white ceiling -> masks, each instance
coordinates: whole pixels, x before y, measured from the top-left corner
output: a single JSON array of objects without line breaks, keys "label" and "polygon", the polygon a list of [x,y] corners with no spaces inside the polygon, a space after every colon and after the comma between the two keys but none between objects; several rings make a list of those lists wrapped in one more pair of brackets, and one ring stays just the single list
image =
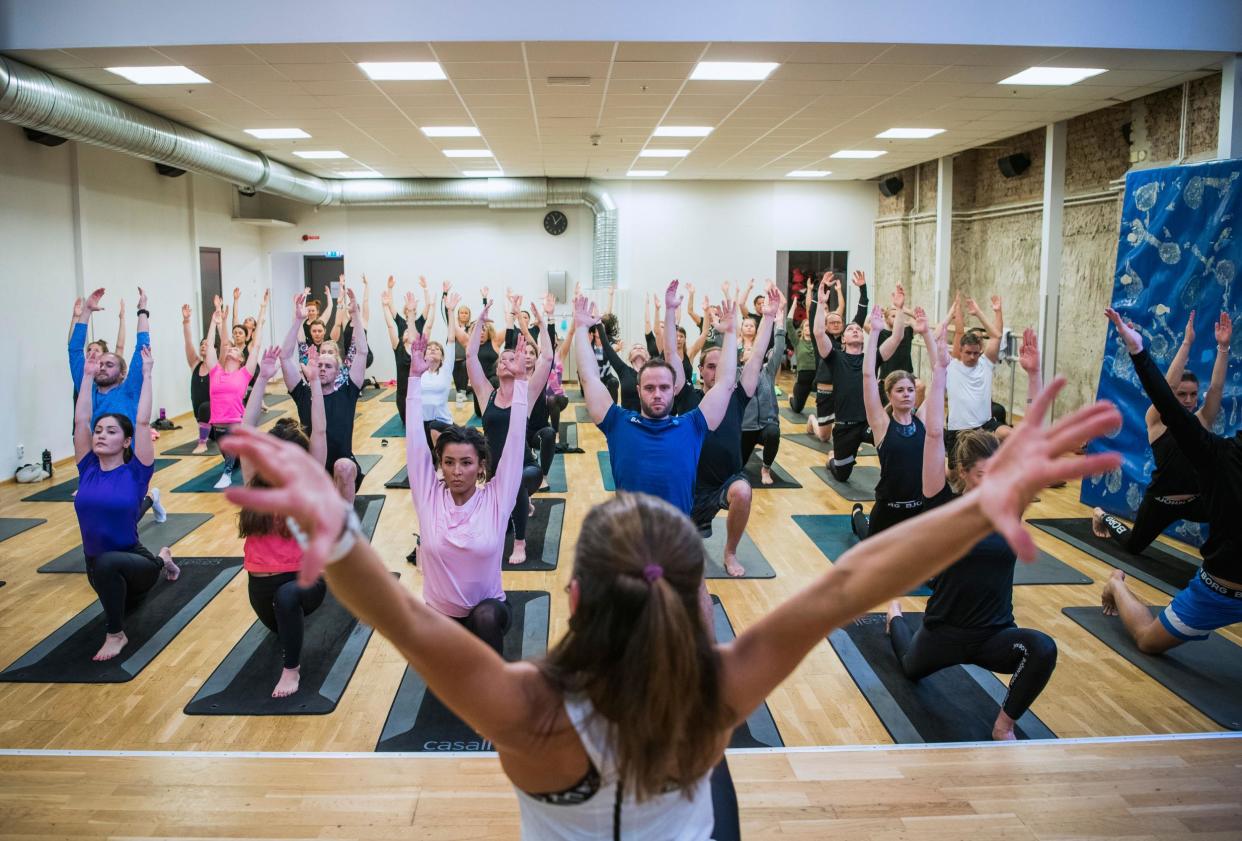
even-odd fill
[{"label": "white ceiling", "polygon": [[[445,158],[442,149],[488,147],[508,176],[623,178],[629,169],[669,169],[669,179],[774,179],[792,170],[828,169],[833,180],[870,178],[1161,90],[1215,71],[1223,53],[952,45],[594,42],[404,42],[355,44],[230,45],[9,51],[8,55],[325,178],[367,166],[389,177],[454,177],[469,169],[488,169],[487,160]],[[1032,65],[1108,68],[1108,72],[1068,87],[1002,87],[996,82]],[[184,64],[212,81],[203,86],[141,86],[125,82],[104,67]],[[764,82],[689,81],[689,74],[698,60],[774,61],[781,64]],[[441,61],[447,81],[373,82],[356,66],[359,61],[430,61]],[[928,140],[877,140],[874,135],[893,127],[944,128],[946,132]],[[651,138],[657,125],[714,125],[708,138]],[[426,138],[418,128],[436,125],[476,125],[484,143],[477,138]],[[313,138],[263,142],[244,133],[244,128],[304,128]],[[340,149],[350,160],[310,161],[293,156],[293,150]],[[642,148],[691,148],[685,159],[637,159]],[[840,149],[878,149],[888,153],[874,160],[828,159]],[[589,76],[585,86],[550,86],[549,76]]]}]

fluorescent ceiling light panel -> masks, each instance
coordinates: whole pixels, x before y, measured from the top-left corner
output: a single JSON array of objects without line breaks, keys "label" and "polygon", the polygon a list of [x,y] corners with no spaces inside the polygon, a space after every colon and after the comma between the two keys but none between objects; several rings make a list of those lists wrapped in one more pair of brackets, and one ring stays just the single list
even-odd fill
[{"label": "fluorescent ceiling light panel", "polygon": [[686,149],[645,149],[639,152],[639,157],[654,158],[682,158],[688,155],[690,150]]},{"label": "fluorescent ceiling light panel", "polygon": [[274,139],[304,139],[312,137],[306,132],[298,128],[272,128],[268,129],[246,129],[245,132],[259,139],[271,140]]},{"label": "fluorescent ceiling light panel", "polygon": [[357,64],[371,80],[383,81],[408,80],[412,81],[435,80],[444,80],[446,76],[439,62],[361,62]]},{"label": "fluorescent ceiling light panel", "polygon": [[795,170],[787,173],[787,177],[804,178],[817,178],[826,176],[831,174],[831,171],[819,170]]},{"label": "fluorescent ceiling light panel", "polygon": [[480,136],[480,132],[477,127],[469,126],[428,126],[420,128],[426,137],[476,137]]},{"label": "fluorescent ceiling light panel", "polygon": [[337,150],[312,150],[308,151],[294,151],[293,155],[306,159],[345,159],[349,157],[344,152]]},{"label": "fluorescent ceiling light panel", "polygon": [[464,170],[462,174],[466,177],[503,177],[503,170],[497,169],[492,170]]},{"label": "fluorescent ceiling light panel", "polygon": [[660,137],[704,137],[708,135],[712,132],[714,127],[706,126],[660,126],[655,129],[653,136]]},{"label": "fluorescent ceiling light panel", "polygon": [[877,158],[885,154],[885,151],[871,150],[842,150],[830,155],[829,157],[839,159],[843,158],[850,159],[868,159]]},{"label": "fluorescent ceiling light panel", "polygon": [[184,66],[174,65],[172,66],[113,67],[105,68],[110,72],[123,77],[137,84],[148,85],[171,84],[209,84],[210,80]]},{"label": "fluorescent ceiling light panel", "polygon": [[944,132],[944,129],[924,128],[893,128],[876,135],[877,138],[884,139],[924,139],[932,137]]},{"label": "fluorescent ceiling light panel", "polygon": [[493,152],[487,149],[449,149],[442,151],[444,155],[451,158],[483,158],[494,157]]},{"label": "fluorescent ceiling light panel", "polygon": [[690,79],[699,80],[762,81],[780,64],[773,62],[740,62],[700,61],[691,73]]},{"label": "fluorescent ceiling light panel", "polygon": [[354,179],[357,178],[379,178],[383,177],[380,172],[369,170],[360,170],[344,171],[337,173],[337,177]]},{"label": "fluorescent ceiling light panel", "polygon": [[1071,85],[1091,77],[1107,72],[1107,69],[1087,68],[1053,67],[1033,67],[1002,80],[997,84],[1060,86]]},{"label": "fluorescent ceiling light panel", "polygon": [[632,177],[661,177],[668,174],[668,170],[631,170],[627,172],[627,176]]}]

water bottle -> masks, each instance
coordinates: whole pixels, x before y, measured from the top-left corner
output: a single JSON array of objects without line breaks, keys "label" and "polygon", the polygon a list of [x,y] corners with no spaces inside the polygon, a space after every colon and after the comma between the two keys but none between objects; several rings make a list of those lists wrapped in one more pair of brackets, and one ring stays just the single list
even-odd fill
[{"label": "water bottle", "polygon": [[52,460],[50,450],[46,449],[42,453],[42,468],[50,477],[53,471]]},{"label": "water bottle", "polygon": [[161,407],[159,410],[159,419],[162,423],[166,421],[166,415],[165,408]]}]

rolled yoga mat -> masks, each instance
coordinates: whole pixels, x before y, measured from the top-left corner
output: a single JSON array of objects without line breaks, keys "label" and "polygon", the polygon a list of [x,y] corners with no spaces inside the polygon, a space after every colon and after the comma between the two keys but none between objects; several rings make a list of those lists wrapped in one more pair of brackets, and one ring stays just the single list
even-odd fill
[{"label": "rolled yoga mat", "polygon": [[[726,579],[735,578],[727,573],[723,564],[723,557],[727,535],[727,512],[720,512],[713,521],[712,536],[704,538],[704,546],[706,554],[704,576],[710,579]],[[736,578],[740,579],[763,579],[774,578],[776,574],[764,556],[747,533],[743,532],[737,548],[737,560],[746,570],[745,575]]]},{"label": "rolled yoga mat", "polygon": [[[992,728],[1008,687],[990,672],[973,665],[959,665],[940,670],[916,682],[905,677],[885,629],[886,615],[872,612],[829,634],[829,641],[854,681],[896,743],[905,744],[991,741]],[[1051,739],[1056,737],[1029,709],[1017,722],[1015,733],[1019,739]],[[921,628],[923,613],[905,613],[912,633]]]},{"label": "rolled yoga mat", "polygon": [[[1085,607],[1065,607],[1062,612],[1114,651],[1173,693],[1226,729],[1242,731],[1242,648],[1214,631],[1207,640],[1186,642],[1160,655],[1150,655],[1139,651],[1118,616],[1105,616],[1099,605]],[[1154,615],[1164,608],[1152,607]]]},{"label": "rolled yoga mat", "polygon": [[1030,519],[1029,523],[1110,566],[1121,569],[1130,575],[1169,595],[1174,595],[1186,586],[1202,563],[1200,559],[1167,545],[1155,541],[1140,555],[1133,555],[1123,549],[1118,541],[1108,538],[1102,539],[1093,535],[1090,518],[1066,518],[1062,519]]},{"label": "rolled yoga mat", "polygon": [[[462,721],[431,692],[421,677],[411,668],[407,667],[375,748],[376,752],[471,752],[494,751],[494,746]],[[512,622],[504,640],[504,658],[510,662],[543,656],[547,649],[550,596],[546,591],[508,591],[506,595],[513,612]]]},{"label": "rolled yoga mat", "polygon": [[557,498],[534,498],[535,513],[529,518],[527,526],[526,548],[527,560],[522,564],[514,565],[507,563],[515,540],[511,527],[507,532],[503,554],[502,570],[506,572],[545,572],[555,570],[558,563],[565,508],[565,500]]},{"label": "rolled yoga mat", "polygon": [[79,683],[108,683],[129,681],[151,662],[229,582],[241,569],[242,557],[188,557],[176,559],[182,573],[176,582],[162,578],[126,616],[124,629],[129,641],[118,657],[98,663],[91,659],[104,641],[107,627],[102,605],[96,600],[0,673],[0,682]]},{"label": "rolled yoga mat", "polygon": [[45,519],[31,518],[0,518],[0,542],[18,535],[30,529],[47,522]]},{"label": "rolled yoga mat", "polygon": [[[225,469],[223,460],[209,469],[190,480],[172,489],[172,493],[219,493],[222,489],[214,488],[215,484],[223,474]],[[364,478],[377,463],[381,460],[383,456],[372,454],[354,454]],[[244,484],[243,471],[239,465],[234,469],[232,477],[232,486],[237,487]]]},{"label": "rolled yoga mat", "polygon": [[766,490],[795,489],[803,487],[780,464],[775,462],[770,469],[774,480],[773,484],[767,485],[762,484],[761,475],[762,458],[757,451],[744,468],[747,477],[754,490]]},{"label": "rolled yoga mat", "polygon": [[[736,728],[730,740],[729,748],[769,748],[784,747],[784,742],[765,701],[750,715],[744,723]],[[719,597],[713,594],[711,598],[713,609],[713,617],[716,642],[721,645],[731,642],[735,639],[734,630]]]},{"label": "rolled yoga mat", "polygon": [[[793,520],[807,535],[830,561],[834,561],[859,542],[852,532],[850,515],[793,515]],[[1035,562],[1028,564],[1019,562],[1015,566],[1014,585],[1082,585],[1092,583],[1091,578],[1040,549]],[[931,594],[930,587],[922,586],[906,595],[913,596],[927,596]]]},{"label": "rolled yoga mat", "polygon": [[812,472],[822,481],[847,501],[867,502],[875,500],[875,488],[878,482],[880,474],[879,468],[855,464],[849,480],[845,482],[838,481],[826,467],[818,466],[812,467]]},{"label": "rolled yoga mat", "polygon": [[[140,521],[138,531],[139,542],[155,555],[165,546],[171,547],[212,518],[212,514],[192,513],[169,513],[165,523],[157,523],[149,512]],[[85,559],[82,547],[79,543],[75,548],[44,564],[36,570],[41,573],[86,573]],[[179,564],[175,550],[173,559]]]},{"label": "rolled yoga mat", "polygon": [[[46,488],[22,499],[23,502],[67,502],[72,503],[79,484],[79,479],[76,475],[74,478]],[[153,467],[156,472],[177,463],[179,459],[157,458],[153,462]]]}]

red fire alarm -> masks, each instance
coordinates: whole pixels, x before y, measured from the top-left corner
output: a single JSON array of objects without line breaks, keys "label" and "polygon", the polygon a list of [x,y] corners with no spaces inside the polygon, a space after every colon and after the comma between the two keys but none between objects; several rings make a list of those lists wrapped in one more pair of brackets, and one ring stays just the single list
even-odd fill
[{"label": "red fire alarm", "polygon": [[310,241],[318,240],[320,239],[319,235],[303,234],[301,238],[303,242]]}]

